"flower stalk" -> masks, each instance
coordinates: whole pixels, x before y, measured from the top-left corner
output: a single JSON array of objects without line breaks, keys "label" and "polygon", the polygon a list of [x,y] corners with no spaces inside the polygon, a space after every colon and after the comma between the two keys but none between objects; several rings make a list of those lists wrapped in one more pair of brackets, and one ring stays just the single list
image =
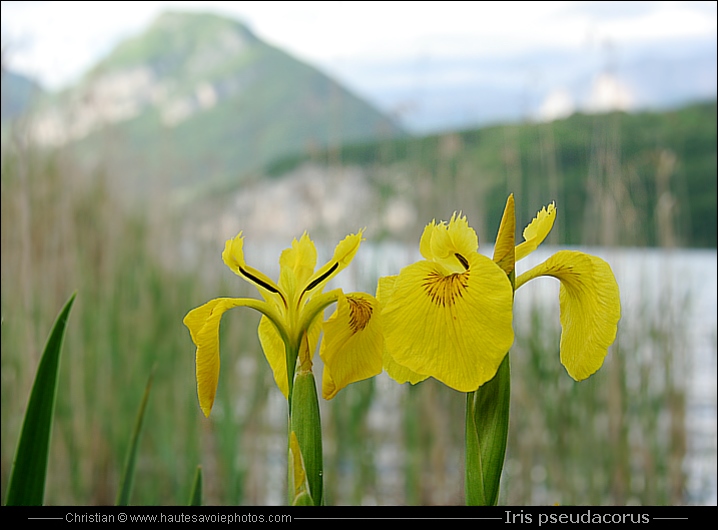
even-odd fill
[{"label": "flower stalk", "polygon": [[465,503],[470,506],[495,506],[498,500],[501,475],[504,463],[508,434],[510,398],[510,370],[509,355],[504,358],[495,377],[475,391],[467,393],[466,409],[465,472]]},{"label": "flower stalk", "polygon": [[[309,489],[308,494],[312,505],[321,505],[323,494],[323,470],[321,422],[318,398],[312,367],[311,353],[309,349],[309,341],[305,333],[302,339],[298,355],[299,361],[299,366],[294,377],[294,382],[289,402],[289,428],[291,436],[296,436],[297,448],[301,454],[304,471]],[[294,502],[290,497],[290,503]]]}]

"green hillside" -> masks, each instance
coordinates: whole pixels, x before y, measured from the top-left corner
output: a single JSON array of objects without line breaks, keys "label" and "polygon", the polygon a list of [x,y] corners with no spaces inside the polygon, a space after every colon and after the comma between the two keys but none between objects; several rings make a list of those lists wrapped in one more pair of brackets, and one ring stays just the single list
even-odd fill
[{"label": "green hillside", "polygon": [[[518,223],[528,223],[540,205],[555,200],[559,208],[561,229],[553,231],[551,243],[572,245],[585,244],[599,245],[716,247],[716,103],[711,101],[668,112],[616,113],[601,115],[577,115],[547,124],[502,125],[439,135],[347,146],[314,157],[315,161],[338,160],[346,166],[357,165],[363,167],[386,201],[399,196],[415,205],[420,219],[445,218],[455,210],[463,210],[490,234],[494,232],[508,193],[516,194]],[[288,157],[267,166],[266,173],[277,177],[306,161],[308,157]]]},{"label": "green hillside", "polygon": [[310,151],[349,142],[390,137],[403,134],[400,128],[384,115],[316,69],[263,42],[239,22],[215,14],[164,13],[143,33],[120,44],[112,53],[93,68],[78,85],[54,96],[45,109],[45,117],[52,111],[64,117],[63,128],[69,131],[70,141],[63,137],[58,141],[75,149],[92,165],[103,163],[121,171],[129,187],[158,178],[173,188],[190,186],[200,188],[238,182],[241,178],[280,156]]}]

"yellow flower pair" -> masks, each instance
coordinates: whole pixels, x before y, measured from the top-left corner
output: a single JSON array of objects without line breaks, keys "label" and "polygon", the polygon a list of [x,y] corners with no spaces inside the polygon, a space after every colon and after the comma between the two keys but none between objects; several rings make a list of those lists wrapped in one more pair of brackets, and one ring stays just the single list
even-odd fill
[{"label": "yellow flower pair", "polygon": [[[525,242],[514,246],[515,221],[513,195],[508,198],[492,260],[478,253],[478,238],[465,217],[454,215],[448,223],[433,221],[426,227],[419,243],[423,260],[406,267],[397,275],[379,279],[377,299],[365,293],[321,292],[326,283],[348,265],[356,253],[362,239],[362,232],[348,236],[337,246],[331,260],[315,272],[316,248],[306,233],[281,255],[278,284],[244,262],[242,233],[227,242],[222,260],[237,274],[257,287],[264,300],[224,298],[213,300],[189,313],[184,320],[197,347],[196,360],[198,395],[202,411],[209,416],[217,386],[219,370],[219,321],[224,311],[237,306],[249,306],[263,313],[259,328],[260,341],[279,388],[288,398],[297,355],[300,365],[311,365],[311,357],[323,331],[320,355],[324,363],[322,394],[328,400],[349,384],[379,374],[384,368],[395,381],[416,383],[432,376],[458,391],[471,392],[493,378],[513,342],[514,264],[539,246],[553,227],[556,211],[553,204],[542,210],[523,232]],[[560,348],[561,361],[574,379],[583,380],[599,369],[615,336],[620,313],[619,290],[609,265],[597,257],[574,251],[560,251],[546,261],[515,279],[515,289],[537,276],[553,276],[561,281],[560,302],[562,332]],[[328,320],[322,321],[323,309],[336,302],[338,308]]]}]

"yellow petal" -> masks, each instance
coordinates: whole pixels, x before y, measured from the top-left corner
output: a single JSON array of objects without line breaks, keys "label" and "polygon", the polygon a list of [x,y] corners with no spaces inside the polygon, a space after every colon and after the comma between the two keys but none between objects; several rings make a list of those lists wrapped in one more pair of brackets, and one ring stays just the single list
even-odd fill
[{"label": "yellow petal", "polygon": [[551,276],[560,280],[560,318],[562,329],[560,344],[560,359],[571,377],[579,381],[585,379],[597,371],[602,365],[610,345],[614,342],[621,313],[619,289],[611,268],[603,259],[576,251],[560,251],[543,263],[526,272],[517,278],[517,288],[537,276]]},{"label": "yellow petal", "polygon": [[243,252],[243,236],[241,231],[235,238],[226,241],[225,248],[222,254],[222,258],[225,264],[236,274],[254,285],[267,300],[271,299],[284,300],[283,305],[286,306],[286,301],[279,288],[274,281],[261,272],[247,265],[244,259]]},{"label": "yellow petal", "polygon": [[276,328],[269,319],[263,316],[258,327],[258,334],[263,351],[268,362],[272,370],[275,381],[278,387],[284,396],[288,398],[289,387],[287,377],[287,369],[285,349],[285,345],[280,336]]},{"label": "yellow petal", "polygon": [[327,282],[348,266],[356,254],[362,241],[363,229],[356,234],[351,234],[344,238],[336,247],[332,259],[317,271],[306,283],[302,294],[311,291],[319,292]]},{"label": "yellow petal", "polygon": [[376,298],[380,301],[382,308],[392,295],[398,276],[394,275],[395,276],[388,276],[379,278],[377,286]]},{"label": "yellow petal", "polygon": [[513,194],[509,194],[500,225],[495,246],[493,260],[508,275],[515,270],[515,207]]},{"label": "yellow petal", "polygon": [[301,452],[295,431],[291,431],[289,443],[289,470],[290,478],[289,483],[292,488],[290,495],[291,505],[312,505],[311,499],[304,461]]},{"label": "yellow petal", "polygon": [[[275,381],[278,387],[285,397],[288,398],[289,389],[287,377],[287,370],[285,344],[277,328],[269,318],[263,316],[258,327],[258,333],[261,345],[266,358],[272,370]],[[313,355],[321,332],[321,326],[318,318],[310,327],[308,335],[309,345],[309,350]]]},{"label": "yellow petal", "polygon": [[386,302],[382,299],[382,324],[384,328],[387,351],[394,361],[414,373],[434,377],[454,389],[464,392],[473,391],[494,376],[501,362],[513,343],[512,314],[513,289],[505,273],[489,259],[476,253],[466,256],[468,269],[461,273],[452,273],[437,263],[422,261],[404,268],[396,279],[390,297]]},{"label": "yellow petal", "polygon": [[382,357],[383,367],[387,374],[398,383],[401,384],[408,382],[414,385],[428,378],[429,376],[416,373],[403,366],[398,364],[394,360],[385,348]]},{"label": "yellow petal", "polygon": [[442,223],[438,224],[433,219],[425,228],[420,239],[420,251],[423,257],[428,260],[433,261],[434,257],[431,248],[431,241],[435,232],[439,229],[444,229],[446,224]]},{"label": "yellow petal", "polygon": [[[382,356],[383,367],[390,377],[400,384],[407,383],[415,384],[428,378],[430,376],[415,373],[407,368],[396,363],[388,352],[385,347]],[[391,299],[398,276],[388,276],[379,278],[377,289],[377,299],[379,300],[382,313],[387,302]]]},{"label": "yellow petal", "polygon": [[535,250],[545,239],[551,230],[555,221],[556,213],[555,203],[550,203],[548,207],[544,207],[524,230],[523,235],[525,241],[517,246],[515,260],[519,261]]},{"label": "yellow petal", "polygon": [[364,293],[351,293],[345,296],[342,292],[338,298],[336,311],[323,325],[324,336],[320,349],[320,355],[324,363],[323,386],[323,397],[330,400],[343,388],[349,384],[378,375],[382,370],[382,355],[384,343],[380,318],[379,302],[373,297]]},{"label": "yellow petal", "polygon": [[295,238],[292,242],[292,247],[283,251],[280,257],[280,273],[279,286],[286,293],[295,293],[299,287],[305,285],[307,281],[312,275],[316,266],[317,256],[316,247],[309,237],[306,232],[302,236],[298,242]]},{"label": "yellow petal", "polygon": [[247,305],[245,299],[236,299],[222,298],[213,300],[189,312],[183,321],[189,330],[193,341],[197,347],[196,354],[196,368],[197,390],[200,406],[205,416],[209,416],[214,401],[218,383],[220,365],[219,350],[219,326],[222,315],[228,310],[238,306]]},{"label": "yellow petal", "polygon": [[466,262],[467,256],[476,252],[478,248],[478,238],[475,232],[468,224],[467,217],[454,213],[448,224],[444,223],[437,224],[433,221],[425,229],[420,242],[420,250],[427,259],[441,264],[453,272],[463,272],[466,268]]},{"label": "yellow petal", "polygon": [[243,254],[243,232],[240,231],[235,238],[227,240],[225,244],[225,248],[222,254],[222,258],[225,264],[235,273],[239,274],[238,269],[246,265]]}]

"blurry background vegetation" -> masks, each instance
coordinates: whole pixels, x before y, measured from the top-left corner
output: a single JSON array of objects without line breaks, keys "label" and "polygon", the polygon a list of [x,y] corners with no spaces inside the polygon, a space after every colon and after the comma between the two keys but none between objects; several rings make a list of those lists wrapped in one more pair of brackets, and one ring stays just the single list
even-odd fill
[{"label": "blurry background vegetation", "polygon": [[[210,420],[204,420],[196,402],[193,346],[181,321],[187,311],[216,296],[255,296],[219,260],[224,240],[244,229],[248,262],[276,275],[278,252],[307,229],[327,256],[340,237],[366,225],[368,242],[346,274],[353,287],[373,293],[378,275],[393,274],[414,259],[423,225],[462,209],[484,245],[494,237],[508,193],[516,194],[517,226],[524,227],[541,207],[555,199],[560,215],[547,245],[640,248],[664,265],[678,256],[707,261],[715,278],[716,218],[716,101],[704,101],[661,112],[578,114],[550,122],[499,125],[416,136],[314,68],[261,41],[241,24],[218,16],[164,14],[144,34],[124,42],[75,85],[59,93],[44,94],[34,83],[10,72],[3,74],[2,185],[2,493],[4,497],[22,416],[43,344],[55,315],[72,291],[78,290],[64,349],[46,500],[48,504],[112,504],[133,422],[152,365],[158,366],[141,443],[133,500],[137,504],[185,503],[196,464],[203,464],[206,504],[259,504],[284,503],[286,407],[264,360],[256,334],[259,315],[240,310],[226,314],[221,330],[222,368],[218,398]],[[692,365],[691,291],[668,285],[676,270],[653,274],[617,269],[623,293],[634,292],[633,310],[625,310],[617,341],[601,371],[582,384],[573,383],[558,362],[558,308],[517,293],[517,340],[511,353],[513,376],[511,429],[501,504],[674,504],[715,502],[715,385],[702,406],[713,416],[712,439],[696,458],[688,427]],[[434,381],[400,387],[383,376],[347,387],[332,402],[323,402],[327,504],[463,504],[463,396]],[[715,294],[706,343],[708,370],[716,370]],[[615,251],[618,269],[632,266]],[[644,275],[667,283],[644,285]],[[689,464],[702,457],[698,474]]]}]

